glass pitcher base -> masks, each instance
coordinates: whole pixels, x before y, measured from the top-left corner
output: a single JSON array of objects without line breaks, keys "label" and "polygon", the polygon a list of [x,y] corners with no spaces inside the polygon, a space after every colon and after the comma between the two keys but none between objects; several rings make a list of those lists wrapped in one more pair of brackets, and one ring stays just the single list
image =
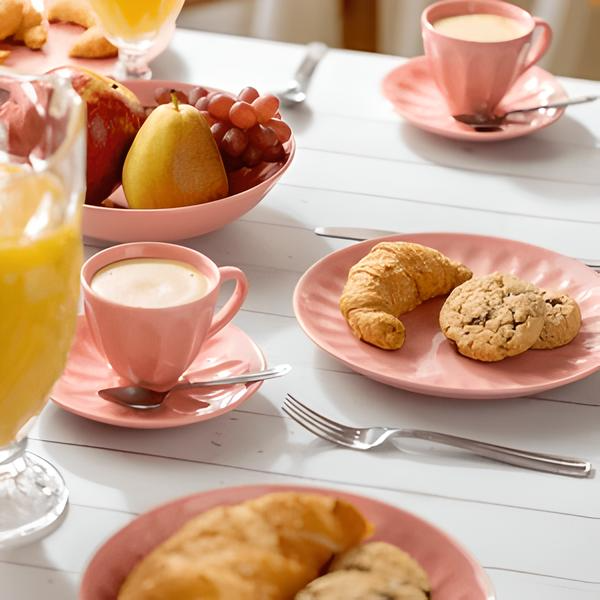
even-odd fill
[{"label": "glass pitcher base", "polygon": [[26,452],[9,464],[0,466],[0,549],[18,546],[30,543],[47,535],[58,525],[67,505],[68,491],[61,475],[52,465],[42,458],[30,452]]}]

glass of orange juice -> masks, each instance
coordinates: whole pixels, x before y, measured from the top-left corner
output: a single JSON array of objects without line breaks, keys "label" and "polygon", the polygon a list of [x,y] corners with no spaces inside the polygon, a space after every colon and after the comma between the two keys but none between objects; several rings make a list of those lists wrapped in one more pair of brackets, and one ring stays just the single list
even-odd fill
[{"label": "glass of orange juice", "polygon": [[160,32],[167,27],[172,26],[183,6],[184,0],[89,0],[107,37],[119,50],[119,59],[114,76],[118,79],[151,79],[151,71],[147,63],[146,56],[148,50],[153,44]]},{"label": "glass of orange juice", "polygon": [[52,386],[63,370],[75,327],[79,290],[78,277],[82,259],[80,221],[85,185],[85,155],[86,133],[84,105],[68,81],[57,76],[22,77],[0,73],[0,547],[12,546],[41,535],[58,520],[66,505],[68,493],[61,475],[49,462],[26,450],[27,434],[35,418],[45,405]]}]

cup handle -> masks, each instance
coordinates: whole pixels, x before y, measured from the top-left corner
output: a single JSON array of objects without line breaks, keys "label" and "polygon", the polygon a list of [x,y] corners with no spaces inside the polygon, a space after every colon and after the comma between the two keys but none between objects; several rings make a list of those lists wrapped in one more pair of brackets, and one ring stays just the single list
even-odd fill
[{"label": "cup handle", "polygon": [[221,282],[232,280],[236,282],[235,288],[231,296],[225,304],[214,317],[208,332],[207,337],[211,337],[215,334],[231,321],[240,309],[248,293],[248,282],[244,273],[239,268],[226,266],[227,267],[219,267],[219,271],[221,276]]},{"label": "cup handle", "polygon": [[551,43],[553,35],[551,26],[544,20],[538,17],[533,17],[535,22],[534,30],[540,27],[541,33],[529,51],[522,72],[524,72],[541,59],[548,49]]}]

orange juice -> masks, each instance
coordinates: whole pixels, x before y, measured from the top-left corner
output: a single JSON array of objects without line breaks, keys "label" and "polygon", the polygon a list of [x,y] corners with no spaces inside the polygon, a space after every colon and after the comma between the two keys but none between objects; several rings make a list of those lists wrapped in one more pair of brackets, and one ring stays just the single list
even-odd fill
[{"label": "orange juice", "polygon": [[102,26],[110,37],[127,41],[132,41],[149,37],[153,37],[170,18],[174,18],[178,13],[184,0],[90,0],[90,4],[100,20]]},{"label": "orange juice", "polygon": [[11,165],[0,164],[0,447],[10,443],[29,419],[41,411],[53,384],[62,371],[74,331],[79,290],[78,278],[82,257],[79,212],[65,220],[63,212],[65,205],[65,191],[60,179],[49,173],[36,173]]}]

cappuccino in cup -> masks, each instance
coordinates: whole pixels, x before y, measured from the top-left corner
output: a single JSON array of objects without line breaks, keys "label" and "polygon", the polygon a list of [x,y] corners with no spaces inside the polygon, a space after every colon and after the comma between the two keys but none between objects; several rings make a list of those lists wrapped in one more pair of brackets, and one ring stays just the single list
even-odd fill
[{"label": "cappuccino in cup", "polygon": [[496,14],[476,13],[453,16],[440,19],[433,23],[433,28],[441,34],[457,39],[478,42],[501,42],[519,38],[527,33],[527,27],[515,19]]}]

